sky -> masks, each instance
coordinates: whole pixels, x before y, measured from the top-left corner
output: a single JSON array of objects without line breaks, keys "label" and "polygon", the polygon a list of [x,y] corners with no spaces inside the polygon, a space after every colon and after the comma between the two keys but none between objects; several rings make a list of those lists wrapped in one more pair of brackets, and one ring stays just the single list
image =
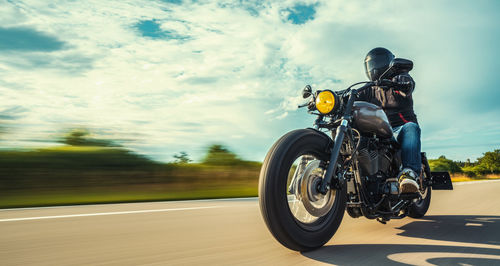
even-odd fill
[{"label": "sky", "polygon": [[301,1],[230,0],[210,1],[186,0],[152,1],[0,1],[0,148],[23,148],[53,146],[66,132],[76,128],[86,128],[97,138],[113,140],[127,148],[160,161],[172,161],[175,154],[185,150],[192,159],[200,160],[209,144],[221,143],[246,160],[262,160],[270,147],[280,136],[293,129],[311,127],[315,118],[296,106],[304,102],[299,93],[307,83],[315,89],[340,90],[355,82],[366,80],[363,63],[366,52],[375,47],[387,47],[397,56],[414,60],[414,69],[410,73],[416,81],[414,96],[415,108],[422,131],[422,148],[431,159],[442,155],[455,160],[474,160],[485,152],[500,148],[500,62],[498,58],[500,39],[499,1]]}]

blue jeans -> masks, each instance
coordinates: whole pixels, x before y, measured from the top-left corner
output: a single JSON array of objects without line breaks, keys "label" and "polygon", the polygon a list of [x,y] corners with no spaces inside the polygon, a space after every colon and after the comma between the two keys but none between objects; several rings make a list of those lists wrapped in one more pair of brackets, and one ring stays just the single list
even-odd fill
[{"label": "blue jeans", "polygon": [[401,146],[401,156],[403,168],[409,168],[416,172],[417,176],[420,175],[421,167],[421,143],[420,138],[421,132],[420,127],[415,122],[409,122],[403,125],[393,128],[393,133],[395,138]]}]

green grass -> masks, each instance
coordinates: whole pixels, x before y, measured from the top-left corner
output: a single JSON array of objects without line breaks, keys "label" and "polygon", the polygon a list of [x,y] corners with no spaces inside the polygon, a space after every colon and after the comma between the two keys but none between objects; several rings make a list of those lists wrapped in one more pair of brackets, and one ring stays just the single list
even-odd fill
[{"label": "green grass", "polygon": [[172,191],[130,191],[104,190],[104,189],[88,191],[55,191],[35,192],[27,193],[25,190],[20,193],[8,193],[0,196],[0,208],[34,207],[43,206],[73,205],[84,204],[111,203],[134,202],[181,200],[243,197],[250,197],[257,196],[257,186],[253,187],[233,187],[211,188],[202,189],[198,188],[182,191],[178,190]]},{"label": "green grass", "polygon": [[474,181],[489,180],[500,179],[500,175],[496,174],[481,176],[470,177],[463,174],[455,174],[451,176],[452,182],[463,182]]}]

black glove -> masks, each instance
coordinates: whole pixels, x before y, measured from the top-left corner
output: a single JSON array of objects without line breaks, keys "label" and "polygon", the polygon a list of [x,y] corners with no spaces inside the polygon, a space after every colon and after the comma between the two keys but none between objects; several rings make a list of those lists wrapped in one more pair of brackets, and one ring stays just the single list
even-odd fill
[{"label": "black glove", "polygon": [[394,88],[399,91],[405,94],[404,96],[409,94],[413,91],[415,84],[412,78],[408,75],[402,74],[403,75],[398,75],[393,78],[392,80],[394,84]]},{"label": "black glove", "polygon": [[375,86],[377,86],[383,89],[384,90],[388,90],[390,88],[395,86],[396,84],[396,83],[389,79],[381,79],[383,80],[379,80],[375,81]]}]

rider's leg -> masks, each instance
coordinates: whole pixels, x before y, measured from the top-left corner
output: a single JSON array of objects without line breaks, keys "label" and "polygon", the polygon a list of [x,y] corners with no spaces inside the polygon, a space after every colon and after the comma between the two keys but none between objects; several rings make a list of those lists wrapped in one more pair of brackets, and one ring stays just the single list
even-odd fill
[{"label": "rider's leg", "polygon": [[397,140],[401,147],[401,153],[403,168],[409,168],[413,170],[417,175],[420,175],[421,167],[421,143],[420,139],[421,131],[417,123],[410,122],[405,124],[404,124],[398,133]]},{"label": "rider's leg", "polygon": [[397,140],[401,146],[401,153],[403,168],[404,168],[399,177],[400,189],[400,193],[416,193],[419,187],[416,178],[420,175],[421,163],[421,156],[420,152],[421,148],[420,135],[420,129],[417,123],[409,122],[400,127],[394,129],[394,133]]}]

